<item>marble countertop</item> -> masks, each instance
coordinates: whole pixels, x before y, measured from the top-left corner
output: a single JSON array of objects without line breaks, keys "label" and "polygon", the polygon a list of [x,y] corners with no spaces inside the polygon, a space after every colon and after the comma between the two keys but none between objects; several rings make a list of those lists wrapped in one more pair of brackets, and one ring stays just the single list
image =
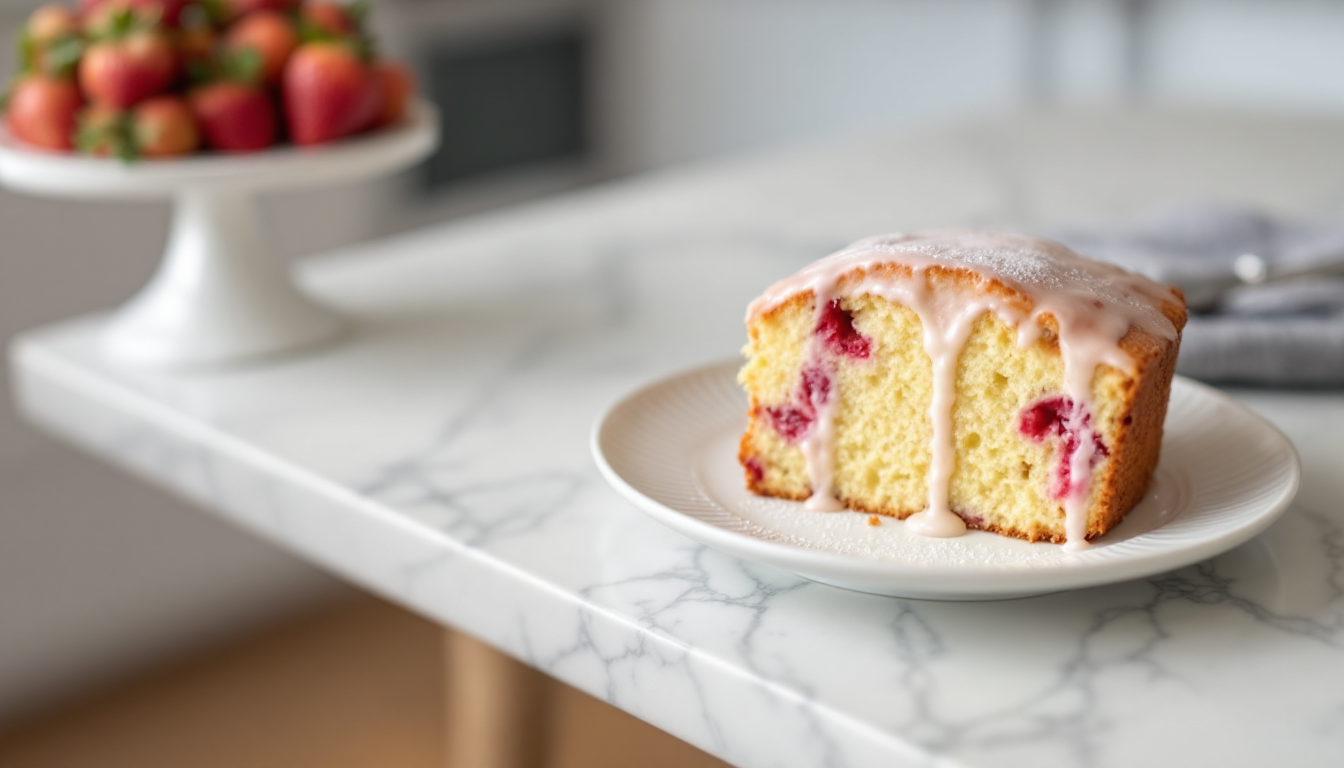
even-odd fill
[{"label": "marble countertop", "polygon": [[99,316],[28,332],[10,350],[22,409],[43,427],[403,605],[465,630],[738,766],[1320,766],[1344,764],[1344,414],[1342,393],[1238,392],[1294,439],[1304,462],[1303,491],[1286,516],[1255,541],[1198,566],[1135,582],[1015,601],[942,604],[840,591],[703,548],[649,520],[602,481],[587,451],[592,423],[611,401],[643,383],[688,367],[737,355],[745,305],[764,285],[859,235],[958,223],[1046,230],[1059,224],[1120,224],[1160,204],[1216,196],[1313,217],[1344,219],[1344,124],[1209,114],[1091,112],[1014,116],[672,171],[373,243],[303,265],[309,290],[353,319],[355,333],[343,343],[300,357],[229,372],[165,375],[110,368],[98,355]]}]

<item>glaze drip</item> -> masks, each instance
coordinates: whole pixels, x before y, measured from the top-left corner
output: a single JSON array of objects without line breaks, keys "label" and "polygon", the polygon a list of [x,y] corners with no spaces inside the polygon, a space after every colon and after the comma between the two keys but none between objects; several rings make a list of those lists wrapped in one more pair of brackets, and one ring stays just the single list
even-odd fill
[{"label": "glaze drip", "polygon": [[[1057,327],[1065,390],[1049,426],[1060,441],[1060,460],[1050,492],[1064,503],[1067,549],[1087,547],[1085,536],[1094,464],[1108,453],[1092,424],[1092,380],[1099,364],[1133,372],[1134,362],[1118,343],[1134,327],[1158,338],[1174,340],[1178,331],[1161,310],[1163,303],[1180,301],[1171,289],[1117,267],[1084,259],[1061,245],[1029,236],[962,230],[945,230],[916,235],[890,235],[861,240],[772,286],[748,308],[748,320],[802,293],[811,292],[817,316],[801,386],[807,421],[802,430],[777,429],[786,440],[801,443],[813,492],[809,508],[840,508],[834,494],[834,419],[838,399],[831,390],[835,369],[827,369],[825,397],[816,397],[816,384],[807,384],[809,368],[836,357],[868,358],[870,342],[855,330],[852,317],[841,309],[840,297],[869,294],[906,306],[917,314],[923,326],[923,346],[933,365],[933,396],[929,414],[933,428],[927,506],[906,521],[911,530],[929,536],[954,536],[964,532],[967,525],[949,506],[949,491],[955,463],[952,417],[958,361],[976,320],[988,311],[1016,330],[1018,344],[1025,348],[1040,339],[1049,316]],[[1008,292],[979,290],[974,293],[937,288],[935,268],[964,272],[1007,288]]]}]

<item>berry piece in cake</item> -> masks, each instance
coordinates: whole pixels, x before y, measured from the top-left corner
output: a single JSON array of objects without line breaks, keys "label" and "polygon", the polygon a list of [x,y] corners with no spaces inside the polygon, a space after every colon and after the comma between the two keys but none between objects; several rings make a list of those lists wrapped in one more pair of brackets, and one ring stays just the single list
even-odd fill
[{"label": "berry piece in cake", "polygon": [[819,362],[814,362],[804,367],[802,372],[800,386],[798,395],[801,402],[811,404],[814,408],[822,406],[829,402],[831,395],[833,375],[831,370]]},{"label": "berry piece in cake", "polygon": [[797,444],[810,429],[815,419],[815,410],[810,407],[787,404],[786,405],[766,407],[765,411],[771,426],[788,444]]},{"label": "berry piece in cake", "polygon": [[753,456],[744,459],[742,463],[748,476],[749,483],[749,487],[754,488],[763,482],[765,475],[765,469],[760,458]]},{"label": "berry piece in cake", "polygon": [[822,362],[814,361],[804,366],[793,401],[787,404],[767,407],[765,411],[774,430],[790,444],[797,444],[809,433],[817,417],[818,409],[831,401],[834,373]]},{"label": "berry piece in cake", "polygon": [[824,342],[827,350],[833,354],[858,359],[867,359],[871,352],[871,341],[855,329],[852,314],[841,307],[838,300],[832,300],[822,311],[815,332]]},{"label": "berry piece in cake", "polygon": [[1084,432],[1091,436],[1093,447],[1090,463],[1094,465],[1100,459],[1109,455],[1109,451],[1098,433],[1091,429],[1091,413],[1083,413],[1080,418],[1074,417],[1075,405],[1071,398],[1060,395],[1042,399],[1024,409],[1019,420],[1019,432],[1034,442],[1040,443],[1052,437],[1061,438],[1061,447],[1051,484],[1050,495],[1052,499],[1062,499],[1081,489],[1072,480],[1072,461],[1080,446],[1080,433]]}]

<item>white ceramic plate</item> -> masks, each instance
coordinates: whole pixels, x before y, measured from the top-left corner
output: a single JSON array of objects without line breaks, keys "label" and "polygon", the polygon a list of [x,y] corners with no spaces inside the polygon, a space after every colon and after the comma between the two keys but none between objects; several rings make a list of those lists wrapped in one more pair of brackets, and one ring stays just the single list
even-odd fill
[{"label": "white ceramic plate", "polygon": [[868,526],[866,514],[808,512],[801,503],[758,497],[746,491],[736,456],[738,438],[745,427],[746,398],[735,381],[736,361],[689,371],[640,389],[614,405],[595,425],[592,448],[599,468],[614,487],[655,519],[698,541],[736,556],[780,567],[817,581],[864,592],[914,598],[960,600],[1004,599],[1087,587],[1144,577],[1199,562],[1237,546],[1261,532],[1287,508],[1299,485],[1299,464],[1289,439],[1242,405],[1212,388],[1178,377],[1173,385],[1160,462],[1151,491],[1120,525],[1082,552],[1072,553],[1055,544],[1026,542],[977,530],[950,540],[908,534],[902,522],[884,517],[880,526]]}]

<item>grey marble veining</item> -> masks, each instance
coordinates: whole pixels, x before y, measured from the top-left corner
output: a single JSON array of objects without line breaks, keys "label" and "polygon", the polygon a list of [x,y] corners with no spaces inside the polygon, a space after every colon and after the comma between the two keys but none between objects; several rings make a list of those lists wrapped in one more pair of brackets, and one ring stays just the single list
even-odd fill
[{"label": "grey marble veining", "polygon": [[738,352],[744,306],[767,283],[854,237],[887,230],[966,223],[1038,228],[1065,222],[1119,222],[1177,198],[1217,195],[1315,216],[1344,215],[1344,125],[1215,115],[1075,114],[1018,117],[664,174],[377,243],[306,265],[305,283],[356,323],[352,340],[309,355],[237,371],[169,376],[113,369],[96,352],[101,318],[84,318],[27,334],[11,350],[23,409],[46,428],[404,605],[469,632],[716,755],[741,766],[1324,766],[1344,764],[1344,424],[1341,393],[1238,393],[1292,436],[1304,461],[1303,491],[1292,510],[1265,534],[1222,557],[1153,579],[997,604],[920,602],[845,592],[703,548],[647,519],[604,484],[588,456],[588,430],[606,405],[642,382]]}]

